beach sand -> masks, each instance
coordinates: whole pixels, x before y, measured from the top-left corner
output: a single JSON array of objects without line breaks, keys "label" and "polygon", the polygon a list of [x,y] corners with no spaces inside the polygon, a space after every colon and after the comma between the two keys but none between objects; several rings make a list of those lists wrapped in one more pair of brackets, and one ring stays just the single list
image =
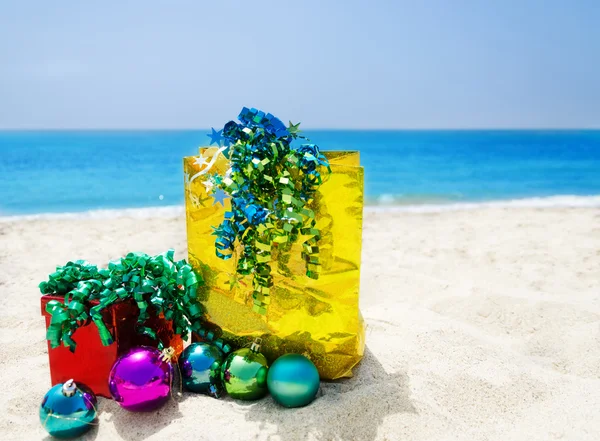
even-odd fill
[{"label": "beach sand", "polygon": [[[499,208],[489,207],[470,210],[423,213],[365,211],[361,306],[368,327],[366,356],[351,379],[323,384],[316,402],[302,409],[282,409],[269,397],[253,404],[186,393],[180,403],[170,402],[157,412],[143,414],[127,413],[110,400],[99,399],[99,424],[83,438],[91,440],[205,440],[480,440],[600,440],[600,208]],[[0,318],[1,322],[0,369],[3,382],[0,403],[0,440],[44,439],[47,435],[39,423],[38,406],[50,386],[44,324],[41,316],[38,285],[59,264],[81,258],[104,266],[109,260],[135,250],[152,254],[175,248],[177,258],[186,258],[185,221],[181,214],[144,219],[129,215],[112,219],[43,219],[0,222]]]}]

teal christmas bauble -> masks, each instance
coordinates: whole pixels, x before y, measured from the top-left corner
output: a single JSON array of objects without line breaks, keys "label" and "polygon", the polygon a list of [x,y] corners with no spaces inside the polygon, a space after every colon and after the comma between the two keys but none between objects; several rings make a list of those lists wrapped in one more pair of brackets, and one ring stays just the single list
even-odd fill
[{"label": "teal christmas bauble", "polygon": [[312,402],[316,396],[320,385],[320,379],[318,371],[314,364],[307,358],[298,354],[287,354],[280,357],[273,363],[268,372],[267,381],[269,392],[278,403],[286,407],[302,407]]},{"label": "teal christmas bauble", "polygon": [[97,415],[96,406],[97,401],[93,392],[83,385],[78,387],[72,379],[62,384],[55,385],[47,392],[42,401],[39,412],[40,421],[45,430],[51,435],[58,438],[69,438],[78,436],[89,430],[92,426]]},{"label": "teal christmas bauble", "polygon": [[201,393],[218,398],[222,395],[223,388],[220,377],[221,364],[224,358],[223,352],[215,345],[208,343],[192,343],[184,350],[179,359],[179,363],[181,371],[182,381],[185,388],[193,392]]},{"label": "teal christmas bauble", "polygon": [[251,348],[243,348],[233,352],[228,356],[222,366],[221,377],[225,388],[227,392],[232,398],[242,400],[256,400],[262,398],[268,393],[267,382],[268,363],[264,355],[259,352],[260,346],[255,342]]}]

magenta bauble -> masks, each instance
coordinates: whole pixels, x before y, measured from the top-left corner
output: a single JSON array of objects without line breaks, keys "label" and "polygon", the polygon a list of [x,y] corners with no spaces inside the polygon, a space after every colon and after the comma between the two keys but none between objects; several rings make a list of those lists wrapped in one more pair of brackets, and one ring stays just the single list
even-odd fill
[{"label": "magenta bauble", "polygon": [[165,361],[160,351],[156,349],[142,346],[134,348],[119,358],[113,366],[109,376],[109,389],[114,400],[123,408],[130,411],[150,411],[162,406],[169,398],[173,373],[171,362]]}]

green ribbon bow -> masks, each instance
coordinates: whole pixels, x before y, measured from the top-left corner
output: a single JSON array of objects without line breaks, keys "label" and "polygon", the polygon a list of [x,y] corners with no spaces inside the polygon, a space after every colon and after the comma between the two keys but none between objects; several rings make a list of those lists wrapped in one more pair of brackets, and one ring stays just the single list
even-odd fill
[{"label": "green ribbon bow", "polygon": [[[102,311],[120,300],[133,299],[139,308],[138,327],[137,331],[153,339],[157,339],[156,331],[142,325],[150,317],[150,311],[157,315],[164,314],[165,320],[172,320],[174,333],[180,335],[186,340],[190,332],[195,332],[204,339],[213,340],[214,334],[203,329],[202,325],[203,309],[197,298],[197,287],[202,281],[185,260],[175,262],[173,249],[153,257],[143,253],[130,253],[125,257],[109,263],[108,268],[99,270],[96,266],[81,260],[69,262],[50,275],[48,281],[40,283],[39,287],[42,294],[53,294],[64,295],[64,303],[54,300],[47,303],[46,310],[52,317],[46,334],[52,348],[58,347],[61,343],[74,351],[77,345],[72,337],[74,331],[91,319],[97,327],[103,345],[107,346],[113,343],[113,338],[102,319]],[[87,305],[90,300],[99,300],[98,304],[88,310]],[[158,349],[162,349],[161,341]]]}]

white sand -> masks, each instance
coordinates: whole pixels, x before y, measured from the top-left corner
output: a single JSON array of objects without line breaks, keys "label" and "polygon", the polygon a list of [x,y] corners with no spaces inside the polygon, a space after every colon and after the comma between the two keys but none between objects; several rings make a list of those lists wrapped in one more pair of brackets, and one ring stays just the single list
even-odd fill
[{"label": "white sand", "polygon": [[[366,213],[365,221],[361,308],[368,324],[366,356],[353,379],[323,384],[321,396],[307,408],[291,410],[280,408],[270,397],[252,404],[186,393],[180,403],[172,402],[153,414],[132,414],[101,398],[99,424],[84,439],[214,440],[277,439],[286,441],[310,439],[335,440],[600,440],[600,208],[498,208],[490,207],[473,210],[435,213]],[[183,216],[163,217],[144,220],[128,217],[109,220],[41,220],[0,222],[0,313],[1,325],[0,366],[3,385],[0,403],[0,440],[43,439],[46,435],[38,421],[38,405],[50,385],[44,327],[40,312],[38,284],[58,265],[80,257],[102,265],[110,259],[134,250],[153,254],[175,247],[178,257],[187,257]]]}]

